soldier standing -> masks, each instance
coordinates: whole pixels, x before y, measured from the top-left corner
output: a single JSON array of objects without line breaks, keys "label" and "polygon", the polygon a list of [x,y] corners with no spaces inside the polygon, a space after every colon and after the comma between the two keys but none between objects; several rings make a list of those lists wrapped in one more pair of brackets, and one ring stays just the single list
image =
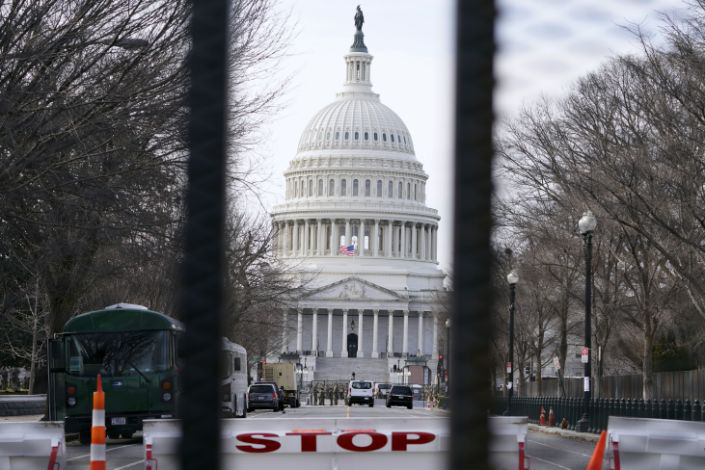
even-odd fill
[{"label": "soldier standing", "polygon": [[339,384],[336,384],[334,388],[334,393],[335,405],[337,406],[338,404],[340,392],[339,388]]}]

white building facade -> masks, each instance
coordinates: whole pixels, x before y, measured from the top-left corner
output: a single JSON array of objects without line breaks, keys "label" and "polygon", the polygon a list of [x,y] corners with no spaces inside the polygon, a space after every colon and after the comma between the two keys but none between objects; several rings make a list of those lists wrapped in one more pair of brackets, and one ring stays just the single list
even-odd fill
[{"label": "white building facade", "polygon": [[[364,43],[362,32],[358,30],[349,53],[345,55],[345,83],[335,100],[316,114],[303,131],[296,155],[285,173],[286,185],[285,203],[275,207],[272,215],[276,236],[273,249],[277,257],[305,282],[304,293],[285,309],[281,352],[302,355],[315,379],[342,379],[350,376],[345,364],[353,364],[359,371],[368,367],[373,380],[383,380],[387,371],[403,369],[407,362],[422,363],[434,371],[438,353],[438,338],[441,326],[437,318],[439,298],[445,276],[437,263],[438,213],[425,205],[427,174],[415,156],[412,138],[403,121],[372,92],[371,71],[372,58]],[[354,244],[354,250],[344,250]]]}]

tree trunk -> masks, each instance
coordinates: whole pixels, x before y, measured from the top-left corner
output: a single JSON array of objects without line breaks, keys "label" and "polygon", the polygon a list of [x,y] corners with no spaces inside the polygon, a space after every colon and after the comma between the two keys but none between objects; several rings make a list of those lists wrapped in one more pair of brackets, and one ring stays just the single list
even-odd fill
[{"label": "tree trunk", "polygon": [[643,399],[646,400],[652,399],[654,395],[653,390],[654,386],[653,381],[653,345],[654,335],[652,325],[650,319],[646,319],[644,323],[644,337],[643,360],[642,372],[643,384]]},{"label": "tree trunk", "polygon": [[542,363],[541,352],[539,351],[536,355],[536,376],[537,392],[537,396],[541,397],[543,393],[542,386]]},{"label": "tree trunk", "polygon": [[35,309],[34,320],[33,318],[32,337],[31,362],[30,367],[30,376],[29,380],[28,393],[30,394],[34,393],[36,372],[37,370],[37,341],[39,321],[38,316]]}]

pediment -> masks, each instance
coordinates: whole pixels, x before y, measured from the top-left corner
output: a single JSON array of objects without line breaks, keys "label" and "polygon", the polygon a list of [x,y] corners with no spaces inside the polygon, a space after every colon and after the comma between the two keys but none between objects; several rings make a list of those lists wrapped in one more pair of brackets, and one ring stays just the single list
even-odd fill
[{"label": "pediment", "polygon": [[352,276],[316,289],[303,296],[302,299],[309,301],[357,300],[396,301],[403,299],[397,293],[373,283],[357,277]]}]

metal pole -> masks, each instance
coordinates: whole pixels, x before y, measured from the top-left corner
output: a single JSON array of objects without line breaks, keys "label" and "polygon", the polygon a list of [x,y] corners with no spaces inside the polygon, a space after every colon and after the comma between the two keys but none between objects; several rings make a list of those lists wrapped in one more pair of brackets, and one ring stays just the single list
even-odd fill
[{"label": "metal pole", "polygon": [[219,469],[221,436],[220,431],[220,382],[219,378],[222,342],[220,328],[223,295],[226,146],[227,73],[228,19],[232,16],[228,0],[200,0],[192,3],[190,11],[192,45],[188,62],[190,77],[188,139],[190,155],[188,166],[188,184],[185,203],[187,217],[184,230],[184,257],[182,267],[182,290],[180,314],[187,329],[179,346],[184,365],[180,375],[181,394],[178,404],[178,414],[182,421],[182,438],[178,446],[182,470]]},{"label": "metal pole", "polygon": [[585,249],[585,307],[584,344],[587,349],[587,361],[584,365],[584,382],[583,415],[578,422],[578,429],[582,432],[588,432],[590,423],[589,411],[589,407],[591,396],[591,386],[590,382],[591,376],[591,322],[592,300],[592,271],[591,267],[592,249],[592,232],[586,232],[584,235]]},{"label": "metal pole", "polygon": [[488,413],[492,406],[490,378],[494,366],[491,351],[491,343],[494,333],[492,312],[492,252],[490,247],[493,143],[493,65],[495,49],[495,2],[491,0],[457,1],[456,97],[454,192],[453,298],[451,311],[452,331],[451,359],[454,377],[451,382],[450,447],[449,463],[452,470],[489,470],[488,448],[490,439],[488,428]]},{"label": "metal pole", "polygon": [[509,311],[510,315],[509,322],[509,367],[507,385],[507,407],[504,414],[507,415],[511,415],[511,408],[513,395],[514,381],[513,382],[514,374],[514,325],[515,303],[515,284],[509,284],[510,290],[510,307]]}]

